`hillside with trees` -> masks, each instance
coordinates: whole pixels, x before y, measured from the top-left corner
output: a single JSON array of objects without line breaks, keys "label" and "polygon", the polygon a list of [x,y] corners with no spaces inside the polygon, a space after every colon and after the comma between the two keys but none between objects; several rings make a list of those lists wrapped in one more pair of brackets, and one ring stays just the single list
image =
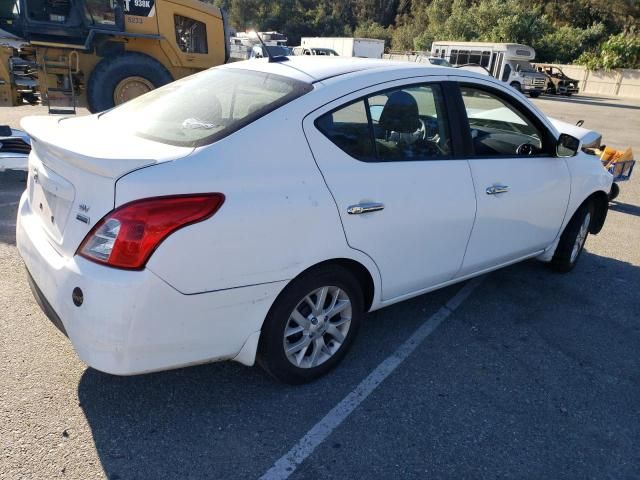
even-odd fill
[{"label": "hillside with trees", "polygon": [[634,0],[438,0],[276,0],[272,1],[250,0],[212,0],[229,13],[231,25],[236,29],[277,30],[288,35],[291,45],[298,45],[301,36],[354,36],[384,39],[388,50],[402,51],[415,50],[420,51],[429,50],[432,40],[444,40],[514,42],[528,44],[537,49],[537,60],[562,63],[583,63],[593,68],[640,68],[640,0]]}]

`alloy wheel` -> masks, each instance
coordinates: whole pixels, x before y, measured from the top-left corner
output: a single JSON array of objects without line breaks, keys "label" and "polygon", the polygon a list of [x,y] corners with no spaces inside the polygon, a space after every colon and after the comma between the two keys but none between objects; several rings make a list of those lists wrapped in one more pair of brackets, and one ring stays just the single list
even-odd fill
[{"label": "alloy wheel", "polygon": [[344,343],[350,328],[352,315],[352,303],[345,291],[335,286],[324,286],[314,290],[301,299],[289,316],[287,323],[284,330],[283,345],[286,356],[290,363],[299,368],[311,368],[319,366],[334,356]]},{"label": "alloy wheel", "polygon": [[577,235],[575,240],[570,259],[571,263],[575,262],[584,245],[586,241],[587,236],[591,218],[591,213],[587,212],[584,218]]}]

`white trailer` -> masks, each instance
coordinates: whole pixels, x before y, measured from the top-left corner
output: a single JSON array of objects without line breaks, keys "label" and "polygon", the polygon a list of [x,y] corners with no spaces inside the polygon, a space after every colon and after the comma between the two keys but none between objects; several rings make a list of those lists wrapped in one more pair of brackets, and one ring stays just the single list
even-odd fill
[{"label": "white trailer", "polygon": [[384,40],[365,38],[333,37],[302,37],[300,46],[308,49],[319,48],[325,48],[334,50],[340,56],[368,58],[382,58],[384,51]]},{"label": "white trailer", "polygon": [[547,82],[546,76],[537,72],[530,62],[535,58],[535,49],[526,45],[510,43],[470,42],[438,41],[432,43],[430,55],[448,60],[452,66],[480,66],[487,70],[490,75],[507,83],[513,87],[534,97],[538,96],[546,90]]}]

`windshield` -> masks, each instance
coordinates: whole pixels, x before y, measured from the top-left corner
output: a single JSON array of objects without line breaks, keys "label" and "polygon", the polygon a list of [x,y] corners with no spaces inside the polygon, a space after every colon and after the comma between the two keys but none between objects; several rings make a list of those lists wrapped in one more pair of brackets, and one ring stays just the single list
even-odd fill
[{"label": "windshield", "polygon": [[334,56],[338,56],[337,52],[334,50],[326,48],[315,48],[313,50],[316,55]]},{"label": "windshield", "polygon": [[516,67],[519,66],[519,71],[524,72],[534,72],[535,74],[535,70],[533,67],[529,62],[522,60],[515,60],[510,62],[514,65],[512,66],[517,69]]},{"label": "windshield", "polygon": [[195,147],[212,143],[230,134],[294,99],[312,90],[312,85],[283,76],[249,70],[226,68],[213,68],[172,83],[129,101],[101,115],[100,120],[113,123],[119,128],[124,128],[138,136],[171,145]]},{"label": "windshield", "polygon": [[287,47],[281,46],[266,46],[267,49],[271,56],[286,56],[290,55],[290,51]]},{"label": "windshield", "polygon": [[429,58],[429,62],[434,65],[451,67],[451,65],[447,60],[440,58]]}]

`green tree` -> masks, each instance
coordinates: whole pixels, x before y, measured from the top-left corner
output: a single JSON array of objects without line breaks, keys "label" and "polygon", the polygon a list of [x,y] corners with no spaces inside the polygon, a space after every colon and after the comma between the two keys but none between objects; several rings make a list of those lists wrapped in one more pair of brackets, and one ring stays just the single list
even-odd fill
[{"label": "green tree", "polygon": [[586,52],[581,55],[577,62],[585,65],[591,69],[602,69],[609,70],[619,68],[627,68],[636,69],[640,68],[640,35],[632,32],[627,34],[621,33],[622,34],[613,35],[603,43],[597,51],[593,52]]},{"label": "green tree", "polygon": [[353,32],[353,36],[357,37],[368,38],[380,39],[385,41],[385,47],[388,48],[391,46],[392,37],[392,33],[391,29],[386,28],[379,24],[371,21],[358,25]]}]

